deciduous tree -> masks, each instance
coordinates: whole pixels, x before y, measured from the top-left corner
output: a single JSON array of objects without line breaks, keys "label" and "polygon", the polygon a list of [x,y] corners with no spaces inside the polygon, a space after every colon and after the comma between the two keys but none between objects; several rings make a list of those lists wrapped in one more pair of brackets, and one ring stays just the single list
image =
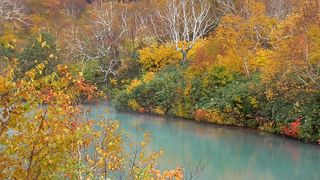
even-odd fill
[{"label": "deciduous tree", "polygon": [[27,24],[25,10],[24,6],[20,3],[14,0],[0,0],[0,22],[1,26],[8,22],[14,23],[17,26],[22,24],[23,25]]},{"label": "deciduous tree", "polygon": [[156,18],[152,19],[154,34],[161,42],[166,43],[172,43],[175,50],[181,52],[182,56],[182,62],[186,62],[189,51],[193,48],[194,45],[197,40],[204,37],[214,26],[217,20],[210,16],[210,6],[206,0],[166,0],[166,6],[163,11],[158,11],[155,17],[158,17],[157,21]]},{"label": "deciduous tree", "polygon": [[68,46],[71,57],[82,60],[83,68],[89,60],[99,60],[99,71],[104,74],[103,82],[107,82],[109,75],[116,76],[115,68],[119,65],[120,61],[119,52],[119,43],[124,34],[127,30],[126,23],[126,16],[127,11],[119,8],[114,8],[114,4],[111,2],[107,3],[101,2],[95,2],[91,10],[89,19],[90,23],[88,28],[88,32],[80,31],[80,27],[73,27],[69,36],[70,40]]}]

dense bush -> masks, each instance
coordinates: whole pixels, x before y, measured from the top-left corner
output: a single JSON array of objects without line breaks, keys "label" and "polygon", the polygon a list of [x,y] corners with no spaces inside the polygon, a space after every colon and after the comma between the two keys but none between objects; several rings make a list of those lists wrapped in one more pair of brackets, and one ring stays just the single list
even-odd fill
[{"label": "dense bush", "polygon": [[47,68],[43,71],[45,71],[44,74],[48,74],[53,72],[55,67],[58,63],[58,51],[55,38],[50,33],[44,32],[40,32],[37,37],[30,37],[30,39],[28,39],[24,48],[21,49],[23,50],[17,54],[18,58],[20,70],[19,74],[23,77],[24,73],[30,70],[36,66],[37,64],[45,62]]},{"label": "dense bush", "polygon": [[131,90],[126,89],[118,93],[118,95],[115,101],[121,106],[123,105],[128,106],[132,105],[133,101],[138,104],[138,107],[133,109],[143,108],[146,112],[157,112],[161,113],[162,112],[168,114],[173,114],[174,108],[179,101],[183,92],[185,85],[185,81],[180,69],[175,66],[168,66],[155,75],[149,80],[144,80]]},{"label": "dense bush", "polygon": [[[316,141],[320,138],[319,133],[319,100],[319,91],[311,88],[302,86],[300,82],[291,78],[279,79],[270,84],[263,83],[259,73],[254,74],[249,78],[240,74],[228,72],[226,68],[216,66],[209,68],[206,72],[202,73],[193,74],[189,80],[187,77],[187,68],[174,66],[168,66],[157,73],[152,73],[151,78],[146,78],[148,74],[144,75],[140,80],[135,79],[129,86],[122,90],[117,92],[114,100],[118,107],[125,107],[142,112],[149,112],[187,118],[191,118],[202,121],[207,121],[222,124],[256,128],[274,133],[278,133],[297,138],[303,139],[309,141]],[[293,84],[292,89],[284,89],[282,81]],[[309,94],[305,88],[310,88]]]}]

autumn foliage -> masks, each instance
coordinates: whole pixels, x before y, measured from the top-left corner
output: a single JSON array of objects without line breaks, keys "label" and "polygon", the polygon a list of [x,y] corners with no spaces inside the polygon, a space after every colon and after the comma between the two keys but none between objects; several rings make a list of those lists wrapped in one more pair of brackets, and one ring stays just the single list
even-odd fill
[{"label": "autumn foliage", "polygon": [[[92,101],[94,97],[99,97],[99,93],[94,86],[86,84],[82,76],[74,77],[69,73],[66,66],[59,66],[57,72],[46,76],[41,77],[41,72],[45,68],[42,63],[27,73],[25,78],[14,80],[13,68],[10,68],[0,76],[1,117],[0,132],[0,141],[2,147],[0,151],[0,177],[4,178],[31,179],[48,177],[49,178],[68,178],[75,179],[99,177],[112,177],[112,174],[120,171],[138,179],[161,178],[165,179],[170,178],[180,179],[184,176],[181,169],[165,172],[162,176],[155,168],[155,158],[161,154],[155,153],[148,154],[144,149],[148,146],[148,137],[141,143],[130,142],[130,147],[141,146],[139,151],[127,151],[124,147],[123,135],[119,130],[119,123],[106,120],[99,123],[94,120],[89,119],[85,119],[83,114],[87,111],[81,107],[79,103],[85,99]],[[96,132],[93,126],[98,126],[102,129]],[[140,169],[141,164],[145,169]],[[129,159],[134,156],[134,159]]]},{"label": "autumn foliage", "polygon": [[296,121],[290,123],[288,128],[287,126],[286,128],[286,126],[282,128],[283,133],[287,136],[295,138],[298,138],[299,132],[299,127],[301,124],[300,119],[299,119],[295,120]]},{"label": "autumn foliage", "polygon": [[[105,96],[93,85],[88,84],[81,73],[72,74],[66,65],[58,65],[52,74],[44,74],[46,67],[46,62],[37,65],[22,76],[16,76],[18,64],[13,57],[13,63],[5,63],[0,75],[0,179],[85,179],[113,177],[120,173],[133,179],[167,179],[182,179],[184,170],[180,169],[169,171],[164,171],[161,176],[156,168],[157,158],[162,154],[158,152],[150,152],[148,148],[150,138],[147,134],[142,142],[136,142],[131,139],[129,143],[124,141],[125,135],[119,128],[120,124],[115,121],[106,120],[100,121],[86,118],[86,114],[91,110],[88,106],[84,106],[82,102],[91,103],[96,103],[98,99],[103,100]],[[4,62],[10,58],[2,57]],[[124,145],[129,144],[129,149]]]},{"label": "autumn foliage", "polygon": [[[214,5],[218,10],[216,16],[220,19],[214,29],[203,38],[196,41],[198,45],[192,48],[193,52],[187,64],[178,64],[176,59],[181,57],[172,58],[173,49],[168,49],[162,44],[158,46],[150,45],[139,50],[139,60],[143,70],[141,74],[120,87],[121,91],[117,91],[115,102],[122,107],[128,107],[134,110],[145,109],[149,112],[156,113],[159,109],[168,115],[228,125],[232,125],[255,128],[277,134],[282,134],[307,141],[317,142],[320,138],[319,129],[319,74],[320,70],[319,51],[319,2],[315,0],[311,1],[279,1],[278,4],[267,0],[250,0],[225,3],[217,0]],[[142,82],[149,72],[153,72],[153,78],[147,82]],[[298,122],[290,122],[299,117],[304,117]],[[140,108],[132,108],[132,102]]]}]

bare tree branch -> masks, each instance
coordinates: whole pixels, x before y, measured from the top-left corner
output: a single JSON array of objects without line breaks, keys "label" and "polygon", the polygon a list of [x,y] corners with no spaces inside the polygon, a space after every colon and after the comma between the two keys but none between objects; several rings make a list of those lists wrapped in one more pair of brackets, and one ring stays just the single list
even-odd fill
[{"label": "bare tree branch", "polygon": [[292,9],[290,2],[291,1],[285,0],[266,0],[266,4],[267,10],[269,16],[279,18],[277,19],[282,19],[286,18],[291,11]]},{"label": "bare tree branch", "polygon": [[[100,64],[98,70],[104,74],[103,82],[107,82],[108,78],[110,74],[114,76],[116,75],[115,69],[116,65],[120,63],[119,54],[117,49],[119,45],[121,39],[127,31],[127,11],[126,9],[119,11],[118,9],[114,9],[112,2],[106,3],[100,1],[94,3],[93,8],[93,17],[90,22],[90,32],[87,34],[73,27],[70,32],[70,39],[68,47],[70,55],[73,59],[80,59],[83,65],[82,70],[83,71],[88,61],[95,60],[99,60]],[[115,22],[121,22],[118,24]]]},{"label": "bare tree branch", "polygon": [[16,25],[22,24],[25,25],[27,24],[25,12],[25,9],[23,5],[13,0],[0,0],[0,24],[2,24],[6,22],[11,22],[15,24]]},{"label": "bare tree branch", "polygon": [[[152,18],[151,23],[152,23],[155,36],[163,43],[173,43],[176,50],[181,52],[183,56],[183,62],[187,61],[187,55],[190,50],[193,46],[196,41],[201,38],[209,32],[212,29],[214,24],[217,22],[217,17],[216,19],[212,19],[209,14],[210,10],[210,6],[206,0],[167,0],[167,7],[162,11],[157,11],[156,16]],[[158,17],[158,22],[155,22],[155,17]]]}]

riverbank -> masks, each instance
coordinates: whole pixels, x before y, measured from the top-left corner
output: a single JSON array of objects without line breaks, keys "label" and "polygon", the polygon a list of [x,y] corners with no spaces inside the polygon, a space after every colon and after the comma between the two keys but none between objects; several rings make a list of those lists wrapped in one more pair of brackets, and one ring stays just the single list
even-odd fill
[{"label": "riverbank", "polygon": [[136,113],[144,115],[150,115],[154,116],[163,117],[161,118],[167,117],[176,119],[177,118],[183,121],[189,121],[201,124],[224,127],[239,128],[245,130],[249,130],[253,131],[257,133],[265,133],[274,135],[297,141],[304,143],[311,144],[320,144],[320,140],[316,141],[308,141],[301,139],[298,138],[298,130],[295,128],[298,128],[300,120],[295,121],[291,123],[289,127],[284,127],[284,125],[283,124],[279,125],[271,121],[264,121],[260,119],[261,120],[257,121],[261,123],[257,126],[239,126],[238,124],[226,123],[223,122],[231,122],[229,121],[225,121],[222,119],[217,120],[215,119],[211,119],[210,113],[207,112],[203,110],[194,113],[192,117],[188,116],[187,117],[179,116],[174,116],[167,114],[160,113],[147,111],[143,108],[137,109],[138,110],[134,110],[127,108],[118,109],[119,112],[130,113]]},{"label": "riverbank", "polygon": [[223,128],[240,129],[253,132],[260,134],[260,133],[272,135],[284,138],[288,140],[291,140],[307,144],[318,145],[320,145],[320,142],[309,141],[305,141],[289,135],[284,134],[280,132],[270,131],[267,130],[262,127],[257,128],[253,127],[245,126],[239,126],[235,124],[226,124],[209,121],[203,120],[200,121],[193,118],[189,118],[174,116],[172,116],[160,114],[148,112],[135,111],[127,109],[128,110],[121,110],[118,112],[126,113],[137,114],[146,115],[150,115],[156,117],[164,118],[168,118],[171,120],[175,120],[192,122],[210,127],[219,127]]}]

